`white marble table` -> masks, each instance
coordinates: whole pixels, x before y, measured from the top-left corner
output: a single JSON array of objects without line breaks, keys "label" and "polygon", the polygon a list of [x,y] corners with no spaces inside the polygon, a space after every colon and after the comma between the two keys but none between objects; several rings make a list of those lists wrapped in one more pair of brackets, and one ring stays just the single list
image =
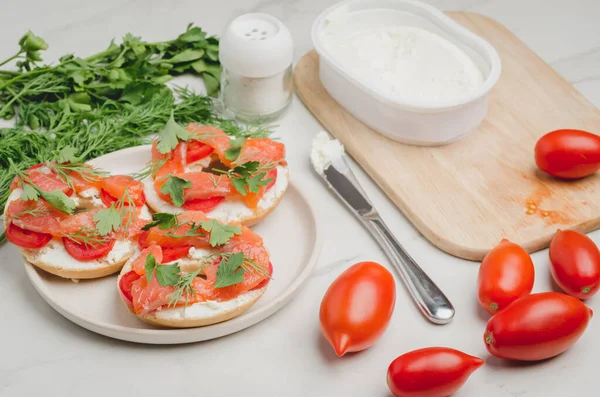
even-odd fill
[{"label": "white marble table", "polygon": [[[384,377],[389,363],[397,356],[409,350],[432,345],[450,346],[486,359],[486,363],[456,396],[514,397],[597,395],[597,362],[600,346],[593,338],[600,332],[600,322],[595,318],[587,332],[573,348],[556,359],[534,365],[510,365],[489,357],[481,339],[486,319],[476,305],[475,286],[477,263],[456,259],[429,245],[365,175],[357,169],[359,178],[400,241],[454,302],[457,312],[452,324],[435,327],[420,316],[400,282],[396,309],[389,330],[375,346],[360,354],[337,358],[320,336],[318,328],[318,307],[328,284],[355,259],[371,259],[388,265],[381,251],[363,228],[312,173],[307,159],[311,138],[321,127],[297,98],[277,130],[288,147],[290,166],[295,179],[308,188],[319,210],[326,239],[317,270],[297,298],[269,319],[242,332],[210,342],[181,346],[146,346],[121,342],[93,334],[69,322],[51,309],[29,284],[16,249],[6,244],[0,250],[1,275],[0,280],[0,396],[180,396],[389,396]],[[296,44],[296,61],[311,48],[310,27],[317,14],[335,0],[178,0],[20,0],[4,0],[0,12],[0,54],[2,59],[12,53],[20,36],[30,28],[52,45],[44,58],[50,60],[70,51],[84,56],[105,47],[110,40],[131,32],[151,41],[174,37],[191,21],[213,34],[220,34],[230,19],[245,12],[268,12],[283,20],[290,29]],[[599,107],[600,101],[600,1],[591,0],[430,0],[431,4],[446,10],[467,10],[484,14],[504,24]],[[546,250],[533,255],[538,274],[535,291],[548,290],[550,283]],[[600,296],[588,303],[600,311]],[[590,235],[600,244],[600,231]]]}]

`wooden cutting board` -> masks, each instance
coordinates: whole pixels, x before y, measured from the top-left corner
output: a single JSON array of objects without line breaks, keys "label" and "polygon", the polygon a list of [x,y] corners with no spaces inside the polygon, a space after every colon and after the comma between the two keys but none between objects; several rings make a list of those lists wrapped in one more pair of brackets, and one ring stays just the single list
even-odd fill
[{"label": "wooden cutting board", "polygon": [[441,249],[455,256],[478,261],[504,237],[519,244],[530,252],[546,248],[557,229],[569,228],[588,232],[600,226],[600,174],[575,182],[567,182],[554,180],[537,170],[533,156],[534,145],[539,137],[549,131],[561,128],[575,128],[600,133],[600,112],[565,80],[502,25],[484,16],[463,12],[449,12],[448,15],[467,28],[489,41],[499,53],[502,61],[502,74],[490,97],[489,114],[477,130],[462,141],[444,147],[416,147],[395,142],[375,132],[350,115],[331,98],[320,83],[318,69],[318,56],[313,50],[305,55],[296,66],[294,78],[297,94],[328,131],[345,145],[347,151],[364,169],[425,237]]}]

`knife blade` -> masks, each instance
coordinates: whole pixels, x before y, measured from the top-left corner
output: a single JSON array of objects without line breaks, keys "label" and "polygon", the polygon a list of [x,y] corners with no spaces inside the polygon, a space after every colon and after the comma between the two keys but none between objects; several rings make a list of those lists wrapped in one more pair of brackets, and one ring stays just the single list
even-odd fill
[{"label": "knife blade", "polygon": [[372,203],[358,182],[349,165],[344,153],[342,153],[322,168],[322,172],[318,172],[330,188],[359,219],[379,244],[399,273],[403,282],[407,287],[413,299],[424,316],[432,322],[438,324],[445,324],[450,322],[454,316],[455,312],[454,308],[449,300],[439,288],[419,266],[397,240],[379,215]]}]

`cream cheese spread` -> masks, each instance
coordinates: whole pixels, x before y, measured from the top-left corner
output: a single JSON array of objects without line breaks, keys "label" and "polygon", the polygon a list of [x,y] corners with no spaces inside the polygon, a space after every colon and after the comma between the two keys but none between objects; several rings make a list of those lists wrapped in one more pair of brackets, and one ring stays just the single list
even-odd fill
[{"label": "cream cheese spread", "polygon": [[359,20],[357,16],[348,19],[344,14],[333,16],[323,31],[321,38],[327,51],[347,70],[372,89],[396,100],[411,102],[428,102],[451,101],[469,95],[483,85],[484,81],[483,73],[471,57],[455,44],[440,35],[416,26],[372,26],[357,26],[354,22],[352,28],[346,25]]}]

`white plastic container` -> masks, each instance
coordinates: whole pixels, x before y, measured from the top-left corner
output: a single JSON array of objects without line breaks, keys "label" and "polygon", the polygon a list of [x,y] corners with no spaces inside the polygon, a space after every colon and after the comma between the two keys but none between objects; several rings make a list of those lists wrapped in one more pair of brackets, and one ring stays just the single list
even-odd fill
[{"label": "white plastic container", "polygon": [[[474,130],[486,116],[488,108],[488,94],[499,78],[501,70],[500,58],[495,50],[489,43],[460,25],[435,8],[417,1],[409,0],[348,0],[337,4],[323,11],[314,22],[312,29],[312,38],[314,46],[320,58],[320,79],[325,88],[334,99],[351,114],[373,129],[394,140],[409,144],[425,146],[442,145],[457,141]],[[484,82],[477,90],[456,100],[435,103],[402,101],[386,92],[381,92],[369,86],[366,76],[357,75],[342,64],[327,51],[322,39],[322,32],[330,19],[341,12],[350,13],[369,11],[369,18],[352,18],[352,24],[371,24],[375,22],[380,26],[416,26],[437,34],[451,41],[467,54],[476,64],[484,76]]]}]

